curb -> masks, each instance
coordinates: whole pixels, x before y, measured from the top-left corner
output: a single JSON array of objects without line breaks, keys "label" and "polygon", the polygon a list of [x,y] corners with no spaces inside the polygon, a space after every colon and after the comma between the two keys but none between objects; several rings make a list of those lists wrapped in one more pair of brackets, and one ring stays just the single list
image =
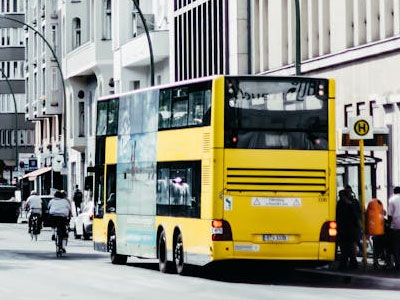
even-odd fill
[{"label": "curb", "polygon": [[355,284],[366,287],[373,288],[382,288],[394,290],[400,290],[400,274],[395,277],[386,277],[367,274],[352,273],[346,272],[337,271],[329,270],[307,269],[298,269],[298,271],[311,274],[322,275],[329,276],[348,284],[350,283]]}]

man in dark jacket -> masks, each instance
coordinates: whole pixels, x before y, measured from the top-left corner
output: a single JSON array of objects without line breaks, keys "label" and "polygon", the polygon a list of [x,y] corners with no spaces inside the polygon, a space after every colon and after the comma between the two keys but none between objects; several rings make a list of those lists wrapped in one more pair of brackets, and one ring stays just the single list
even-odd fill
[{"label": "man in dark jacket", "polygon": [[339,192],[339,200],[337,204],[336,216],[338,228],[338,242],[341,250],[340,269],[346,269],[348,265],[348,261],[350,261],[349,267],[353,269],[357,268],[358,264],[356,258],[355,248],[355,244],[359,236],[359,223],[358,214],[357,210],[353,204],[351,199],[348,194],[344,189]]},{"label": "man in dark jacket", "polygon": [[[81,191],[80,190],[78,185],[76,185],[76,188],[74,192],[73,199],[73,200],[75,204],[76,214],[78,215],[81,208],[82,201],[83,199],[83,195]],[[78,209],[79,207],[79,211]]]}]

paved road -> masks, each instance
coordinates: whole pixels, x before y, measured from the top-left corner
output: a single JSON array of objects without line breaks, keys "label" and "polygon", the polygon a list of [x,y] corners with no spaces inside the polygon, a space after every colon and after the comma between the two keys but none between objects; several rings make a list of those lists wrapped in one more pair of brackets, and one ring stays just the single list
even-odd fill
[{"label": "paved road", "polygon": [[91,241],[70,240],[65,257],[56,259],[54,242],[50,241],[50,231],[45,228],[37,242],[32,242],[26,231],[26,224],[0,224],[0,298],[5,300],[34,299],[94,299],[98,300],[141,299],[149,300],[154,299],[198,299],[217,300],[226,299],[232,300],[243,299],[249,300],[258,299],[303,299],[307,300],[348,299],[398,299],[399,291],[383,290],[354,286],[330,279],[295,273],[283,273],[277,274],[276,270],[269,272],[255,272],[254,266],[245,269],[233,267],[228,271],[220,268],[217,273],[198,268],[189,276],[180,276],[173,274],[162,274],[157,271],[157,265],[151,262],[130,259],[127,266],[115,266],[110,263],[108,255],[92,251]]}]

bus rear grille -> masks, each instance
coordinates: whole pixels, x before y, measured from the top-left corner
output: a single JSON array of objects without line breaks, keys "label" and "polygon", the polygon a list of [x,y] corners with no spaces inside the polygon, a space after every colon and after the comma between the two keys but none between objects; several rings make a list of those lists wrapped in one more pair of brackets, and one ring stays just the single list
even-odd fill
[{"label": "bus rear grille", "polygon": [[207,186],[211,185],[211,168],[208,166],[203,166],[202,171],[202,184]]},{"label": "bus rear grille", "polygon": [[206,153],[210,151],[211,147],[211,137],[210,133],[203,133],[202,149],[204,153]]},{"label": "bus rear grille", "polygon": [[226,173],[227,191],[236,192],[298,192],[323,193],[327,190],[326,183],[327,185],[326,170],[320,169],[269,169],[247,168],[228,168]]}]

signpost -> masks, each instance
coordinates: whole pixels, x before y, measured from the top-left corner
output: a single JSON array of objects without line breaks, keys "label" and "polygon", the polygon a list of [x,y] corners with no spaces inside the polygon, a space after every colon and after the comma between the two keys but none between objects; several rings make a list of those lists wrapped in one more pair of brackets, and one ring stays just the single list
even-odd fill
[{"label": "signpost", "polygon": [[366,243],[365,220],[365,182],[364,159],[364,139],[373,139],[372,118],[370,117],[359,117],[350,119],[350,138],[355,139],[359,141],[360,161],[360,175],[361,197],[361,205],[362,227],[363,251],[363,260],[364,270],[368,269],[367,268],[367,247]]}]

